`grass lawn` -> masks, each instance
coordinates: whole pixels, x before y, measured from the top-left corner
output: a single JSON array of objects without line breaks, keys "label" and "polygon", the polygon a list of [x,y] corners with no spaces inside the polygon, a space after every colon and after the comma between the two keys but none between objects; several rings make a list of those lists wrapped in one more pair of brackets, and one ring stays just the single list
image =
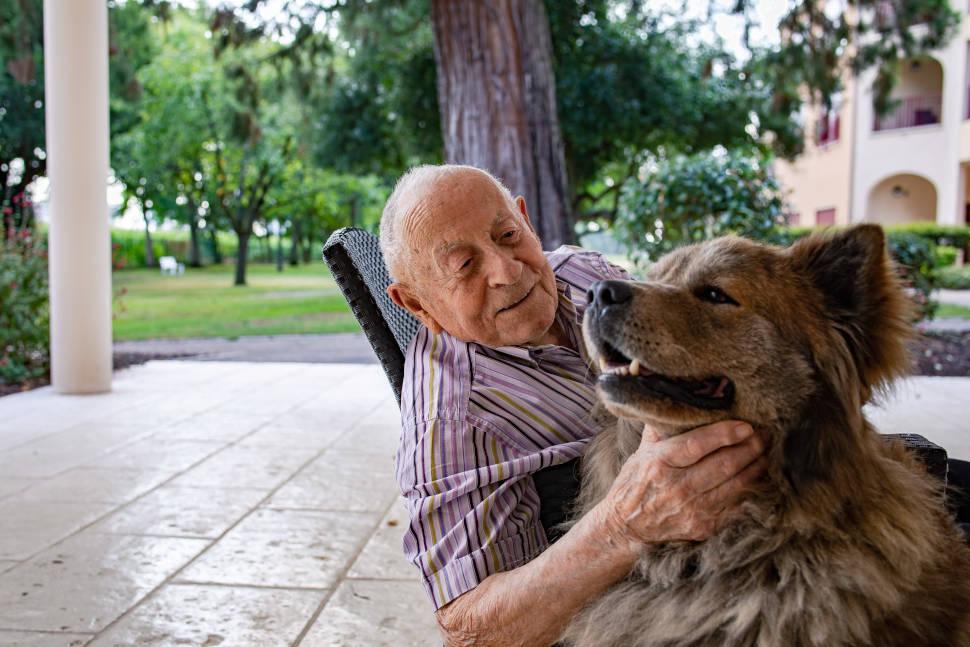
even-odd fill
[{"label": "grass lawn", "polygon": [[[320,333],[358,331],[359,327],[334,282],[321,262],[310,266],[286,267],[279,274],[273,264],[250,264],[247,269],[247,287],[233,287],[234,265],[212,266],[198,269],[188,268],[180,276],[162,276],[158,269],[136,269],[113,272],[113,336],[115,341],[155,338],[200,337],[230,337],[261,334]],[[122,288],[128,288],[124,295],[119,294]]]},{"label": "grass lawn", "polygon": [[963,306],[941,303],[935,313],[935,318],[955,318],[970,319],[970,308],[964,307]]}]

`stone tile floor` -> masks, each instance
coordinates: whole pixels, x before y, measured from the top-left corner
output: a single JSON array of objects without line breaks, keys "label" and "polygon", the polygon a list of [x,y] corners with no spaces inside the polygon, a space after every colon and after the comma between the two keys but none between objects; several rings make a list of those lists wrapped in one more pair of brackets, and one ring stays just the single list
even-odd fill
[{"label": "stone tile floor", "polygon": [[[155,361],[116,372],[111,394],[60,396],[48,387],[0,399],[0,646],[218,646],[439,645],[431,608],[400,548],[406,519],[392,474],[398,426],[397,407],[377,365],[172,361]],[[882,432],[918,432],[947,448],[953,456],[970,459],[970,378],[915,378],[901,384],[890,404],[870,411]]]},{"label": "stone tile floor", "polygon": [[392,471],[398,428],[397,407],[380,369],[375,365],[156,361],[116,372],[111,394],[60,396],[48,387],[0,399],[0,646],[216,646],[440,645],[430,606],[400,548],[406,519]]}]

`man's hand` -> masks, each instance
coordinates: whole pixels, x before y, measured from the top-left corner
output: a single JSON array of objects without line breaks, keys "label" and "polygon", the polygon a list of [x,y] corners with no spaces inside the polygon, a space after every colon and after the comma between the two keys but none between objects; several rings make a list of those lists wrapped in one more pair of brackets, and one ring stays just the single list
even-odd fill
[{"label": "man's hand", "polygon": [[765,469],[764,444],[748,424],[736,421],[725,421],[692,430],[674,437],[661,439],[649,426],[645,427],[639,448],[625,463],[603,502],[607,527],[613,537],[636,544],[677,540],[702,540],[708,538],[728,519],[741,495]]}]

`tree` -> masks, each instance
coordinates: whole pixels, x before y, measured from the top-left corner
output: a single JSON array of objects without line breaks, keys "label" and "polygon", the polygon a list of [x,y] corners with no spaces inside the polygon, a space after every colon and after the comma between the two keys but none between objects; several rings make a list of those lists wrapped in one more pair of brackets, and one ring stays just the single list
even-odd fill
[{"label": "tree", "polygon": [[0,22],[0,206],[3,210],[3,231],[32,226],[30,211],[24,208],[27,187],[35,177],[46,172],[44,109],[42,0],[0,0],[0,14],[10,18]]},{"label": "tree", "polygon": [[[612,0],[505,1],[343,0],[325,5],[297,0],[275,2],[270,20],[259,19],[266,0],[251,0],[240,7],[217,9],[212,27],[216,52],[247,48],[258,42],[265,55],[257,61],[275,66],[274,84],[288,84],[301,106],[310,106],[299,117],[299,146],[310,140],[315,163],[341,173],[369,173],[390,181],[415,162],[464,161],[488,167],[530,200],[546,247],[572,236],[571,219],[612,222],[620,194],[643,152],[691,153],[717,146],[775,152],[789,158],[800,152],[804,136],[796,119],[803,100],[830,96],[837,87],[839,62],[848,60],[856,72],[874,65],[890,71],[895,61],[943,44],[955,23],[946,0],[898,0],[890,20],[868,18],[878,0],[851,0],[847,11],[833,18],[814,0],[797,2],[781,25],[786,37],[781,48],[755,49],[749,60],[737,61],[720,46],[688,46],[691,23],[669,25],[641,2]],[[751,0],[731,4],[750,21]],[[851,12],[862,9],[861,19],[853,23]],[[804,94],[804,87],[818,89],[813,98]],[[909,28],[924,21],[923,32]]]},{"label": "tree", "polygon": [[542,0],[431,0],[431,14],[434,30],[438,93],[446,161],[486,168],[507,184],[513,193],[525,196],[529,204],[532,223],[547,249],[574,242],[571,207],[562,139],[559,126],[549,24]]},{"label": "tree", "polygon": [[651,157],[641,166],[638,177],[627,183],[621,194],[617,221],[619,237],[627,246],[631,256],[638,263],[653,261],[674,248],[731,233],[761,239],[768,239],[778,226],[785,224],[784,202],[779,184],[770,171],[770,157],[719,148],[690,155],[677,155],[670,157]]},{"label": "tree", "polygon": [[204,23],[201,16],[177,12],[168,16],[159,36],[160,52],[151,63],[139,70],[140,100],[135,122],[128,132],[114,138],[112,149],[115,172],[125,186],[124,199],[137,201],[141,205],[146,227],[146,263],[151,265],[155,263],[151,246],[150,223],[155,216],[187,224],[190,231],[189,266],[201,266],[200,219],[208,205],[205,158],[208,154],[204,147],[208,115],[202,110],[201,93],[211,87],[217,71],[211,60],[211,47],[204,35]]},{"label": "tree", "polygon": [[[26,188],[35,178],[46,174],[44,91],[43,26],[43,0],[0,0],[0,15],[10,19],[0,20],[0,205],[3,209],[6,225],[31,226],[30,212],[24,210]],[[109,4],[109,47],[110,125],[112,137],[123,133],[133,124],[140,87],[134,75],[155,55],[154,43],[148,32],[148,25],[153,15],[163,10],[148,1],[119,3],[113,0]],[[12,171],[18,167],[23,170],[15,175]]]}]

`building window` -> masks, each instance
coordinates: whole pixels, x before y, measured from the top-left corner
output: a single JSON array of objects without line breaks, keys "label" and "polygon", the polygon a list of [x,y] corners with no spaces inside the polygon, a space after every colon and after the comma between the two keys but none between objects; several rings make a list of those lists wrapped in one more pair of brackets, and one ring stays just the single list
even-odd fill
[{"label": "building window", "polygon": [[818,122],[816,132],[816,141],[817,145],[822,146],[836,142],[839,138],[840,126],[840,114],[834,110],[825,112]]},{"label": "building window", "polygon": [[799,226],[800,222],[800,212],[794,212],[789,214],[788,215],[787,224],[792,227]]},{"label": "building window", "polygon": [[835,225],[835,215],[836,211],[833,207],[829,209],[824,209],[816,211],[816,226]]}]

